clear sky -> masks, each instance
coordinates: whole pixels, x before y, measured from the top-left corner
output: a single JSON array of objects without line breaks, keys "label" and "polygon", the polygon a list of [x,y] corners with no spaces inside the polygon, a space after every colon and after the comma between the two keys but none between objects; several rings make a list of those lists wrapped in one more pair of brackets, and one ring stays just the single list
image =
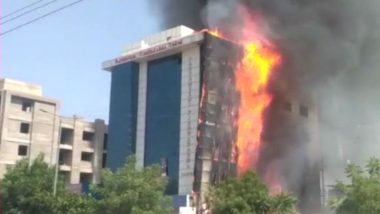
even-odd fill
[{"label": "clear sky", "polygon": [[[1,52],[0,65],[0,77],[14,79],[41,85],[46,96],[59,100],[61,104],[61,114],[68,116],[76,114],[90,120],[97,118],[108,120],[110,81],[110,74],[101,69],[101,62],[113,58],[119,55],[127,44],[138,40],[157,31],[157,22],[144,0],[84,0],[83,2],[13,32],[0,37]],[[26,21],[66,4],[75,0],[58,0],[57,2],[44,9],[0,26],[2,32]],[[37,0],[1,0],[1,16],[36,1]],[[52,0],[44,0],[48,2]]]}]

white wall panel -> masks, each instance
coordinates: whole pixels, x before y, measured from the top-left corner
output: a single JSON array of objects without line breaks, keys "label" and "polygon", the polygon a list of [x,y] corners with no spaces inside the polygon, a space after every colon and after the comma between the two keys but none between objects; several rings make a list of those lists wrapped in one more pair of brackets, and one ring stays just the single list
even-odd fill
[{"label": "white wall panel", "polygon": [[140,65],[139,76],[138,97],[138,111],[136,137],[136,167],[141,169],[144,165],[145,141],[145,124],[146,106],[147,84],[147,62],[142,62]]},{"label": "white wall panel", "polygon": [[200,81],[200,46],[194,46],[182,52],[182,73],[181,96],[181,112],[180,135],[180,154],[179,161],[180,159],[179,168],[179,194],[188,194],[192,192],[193,179],[195,152],[197,142],[196,137],[199,103]]}]

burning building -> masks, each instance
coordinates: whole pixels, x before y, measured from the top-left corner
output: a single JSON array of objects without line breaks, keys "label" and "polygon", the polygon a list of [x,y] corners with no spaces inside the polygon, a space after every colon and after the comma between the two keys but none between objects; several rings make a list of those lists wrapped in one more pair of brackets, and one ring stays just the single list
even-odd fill
[{"label": "burning building", "polygon": [[[256,170],[273,193],[284,190],[293,192],[301,197],[305,202],[312,201],[318,205],[320,200],[319,167],[310,159],[317,149],[317,126],[316,111],[313,107],[311,100],[300,96],[274,96],[278,89],[269,87],[271,80],[279,70],[282,58],[270,41],[263,39],[258,32],[246,31],[240,40],[217,31],[196,31],[183,26],[179,26],[159,33],[129,46],[121,56],[103,63],[103,68],[112,73],[109,130],[108,167],[115,169],[123,165],[127,155],[136,154],[138,168],[154,164],[162,164],[163,174],[169,177],[168,195],[187,195],[195,193],[198,208],[201,206],[203,194],[209,185],[216,184],[231,176],[236,176],[250,170]],[[272,124],[287,122],[289,130],[280,129]],[[293,151],[284,152],[285,149],[292,149],[303,157],[286,156]],[[303,130],[304,138],[299,140],[299,130]],[[283,145],[294,139],[293,145]],[[254,24],[247,20],[246,25]],[[253,25],[246,29],[255,29]]]},{"label": "burning building", "polygon": [[[267,180],[278,180],[273,183],[283,180],[282,188],[295,192],[301,197],[301,203],[304,207],[305,213],[312,213],[307,207],[316,207],[304,201],[315,201],[317,205],[321,201],[316,198],[320,191],[316,187],[321,183],[322,200],[327,201],[329,190],[336,180],[344,180],[344,169],[348,163],[363,165],[365,160],[372,156],[378,156],[380,151],[376,142],[379,137],[375,130],[379,128],[377,117],[380,104],[376,97],[379,78],[377,70],[379,66],[378,55],[380,46],[378,1],[368,0],[359,1],[349,0],[342,4],[341,0],[316,1],[290,0],[158,0],[148,4],[155,13],[163,28],[184,24],[196,29],[217,27],[232,40],[242,40],[242,30],[247,28],[241,25],[244,15],[237,8],[241,6],[248,9],[250,14],[254,16],[261,32],[273,42],[281,55],[281,66],[271,76],[267,89],[271,97],[271,101],[264,111],[264,120],[261,138],[260,156],[256,164],[256,170]],[[220,53],[220,47],[213,46],[214,53]],[[321,171],[320,182],[315,181]]]}]

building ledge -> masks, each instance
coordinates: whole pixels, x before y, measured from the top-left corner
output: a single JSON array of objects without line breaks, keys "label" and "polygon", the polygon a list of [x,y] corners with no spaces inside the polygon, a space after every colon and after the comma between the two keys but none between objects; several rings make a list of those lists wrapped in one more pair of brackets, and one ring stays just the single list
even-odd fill
[{"label": "building ledge", "polygon": [[67,165],[60,165],[59,169],[61,170],[59,171],[71,171],[71,166]]},{"label": "building ledge", "polygon": [[132,52],[128,52],[117,58],[110,60],[106,61],[102,64],[103,70],[112,71],[112,68],[118,65],[124,64],[130,62],[137,62],[145,60],[151,60],[155,58],[159,58],[164,56],[173,54],[182,50],[182,49],[194,44],[198,43],[203,40],[204,36],[204,32],[195,32],[186,36],[168,40],[167,42],[155,44],[151,46],[144,46],[139,49]]},{"label": "building ledge", "polygon": [[60,149],[71,150],[73,149],[73,146],[72,145],[64,144],[60,144],[59,147]]}]

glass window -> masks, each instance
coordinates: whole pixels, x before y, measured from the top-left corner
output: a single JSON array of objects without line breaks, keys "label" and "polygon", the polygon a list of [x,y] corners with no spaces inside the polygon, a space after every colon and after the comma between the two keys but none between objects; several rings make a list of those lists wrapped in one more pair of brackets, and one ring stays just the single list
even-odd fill
[{"label": "glass window", "polygon": [[28,146],[24,145],[19,145],[18,150],[18,155],[21,156],[27,156],[28,152]]},{"label": "glass window", "polygon": [[123,166],[127,156],[135,153],[136,143],[136,134],[138,91],[139,69],[139,64],[135,63],[127,63],[115,67],[112,71],[111,86],[110,109],[110,114],[109,119],[107,151],[110,155],[107,156],[107,167],[108,167],[114,170]]},{"label": "glass window", "polygon": [[165,173],[169,178],[169,183],[167,189],[167,194],[178,194],[178,188],[179,167],[180,117],[181,95],[181,57],[176,55],[149,62],[148,66],[147,95],[146,106],[146,117],[145,144],[144,165],[147,166],[154,164],[162,164],[162,161],[165,160]]}]

